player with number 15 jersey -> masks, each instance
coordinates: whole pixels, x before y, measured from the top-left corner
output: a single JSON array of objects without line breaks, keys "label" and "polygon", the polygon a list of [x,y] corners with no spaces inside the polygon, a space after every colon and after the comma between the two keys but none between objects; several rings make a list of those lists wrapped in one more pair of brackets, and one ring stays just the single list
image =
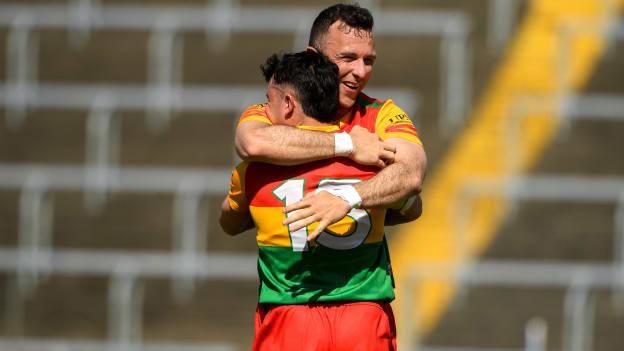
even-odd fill
[{"label": "player with number 15 jersey", "polygon": [[[393,283],[387,244],[384,235],[385,208],[352,209],[344,219],[330,226],[319,236],[316,243],[307,243],[307,232],[314,229],[314,225],[293,232],[281,222],[285,219],[283,208],[302,199],[307,193],[354,183],[370,178],[378,172],[378,167],[359,165],[346,158],[335,158],[294,166],[280,166],[257,162],[243,163],[234,170],[228,200],[232,209],[242,211],[249,210],[257,229],[257,242],[259,249],[258,267],[260,279],[259,303],[276,304],[299,304],[323,302],[366,301],[390,301],[394,298]],[[360,94],[350,121],[332,125],[300,128],[337,132],[350,131],[353,126],[359,125],[378,135],[381,139],[398,138],[421,144],[414,126],[406,114],[390,100],[382,101]],[[240,124],[250,119],[271,123],[264,111],[264,105],[254,105],[242,114]]]}]

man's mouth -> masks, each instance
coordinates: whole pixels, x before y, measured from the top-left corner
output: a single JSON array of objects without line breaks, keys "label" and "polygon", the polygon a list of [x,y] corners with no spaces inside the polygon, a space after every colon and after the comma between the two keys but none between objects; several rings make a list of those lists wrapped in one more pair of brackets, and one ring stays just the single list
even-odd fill
[{"label": "man's mouth", "polygon": [[355,83],[349,82],[343,82],[342,84],[346,87],[351,90],[357,91],[358,87],[359,86]]}]

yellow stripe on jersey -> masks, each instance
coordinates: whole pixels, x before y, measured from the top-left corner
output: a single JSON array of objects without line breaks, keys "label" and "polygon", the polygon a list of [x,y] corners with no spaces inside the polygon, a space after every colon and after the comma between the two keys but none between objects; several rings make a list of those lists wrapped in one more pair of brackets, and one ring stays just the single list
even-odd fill
[{"label": "yellow stripe on jersey", "polygon": [[228,201],[230,208],[238,212],[247,212],[249,204],[245,194],[245,186],[242,180],[245,176],[246,170],[249,162],[241,162],[232,172],[230,183],[230,190],[228,196]]},{"label": "yellow stripe on jersey", "polygon": [[419,138],[415,127],[409,117],[401,108],[394,104],[393,100],[387,99],[378,113],[375,123],[375,132],[383,141],[392,138],[401,138],[417,144],[422,145],[422,142]]},{"label": "yellow stripe on jersey", "polygon": [[[282,223],[286,217],[282,210],[282,207],[267,207],[249,206],[251,213],[257,227],[257,242],[259,246],[268,246],[291,247],[291,242],[287,231]],[[385,211],[375,210],[368,210],[371,217],[372,227],[364,243],[374,243],[382,241],[384,232],[383,222],[384,222]],[[345,217],[338,222],[329,226],[326,230],[334,235],[341,236],[348,236],[356,230],[356,224],[354,220],[349,217]],[[308,226],[308,233],[312,232],[318,224],[318,222]]]},{"label": "yellow stripe on jersey", "polygon": [[257,227],[257,242],[259,246],[272,246],[289,247],[291,246],[290,237],[285,234],[284,226],[282,223],[286,217],[281,207],[266,207],[250,206],[250,211],[255,223]]},{"label": "yellow stripe on jersey", "polygon": [[[301,125],[297,126],[297,128],[306,130],[319,131],[329,132],[336,131],[340,130],[340,126],[332,124],[333,125],[321,125],[317,126],[307,125]],[[342,123],[339,124],[342,125]]]}]

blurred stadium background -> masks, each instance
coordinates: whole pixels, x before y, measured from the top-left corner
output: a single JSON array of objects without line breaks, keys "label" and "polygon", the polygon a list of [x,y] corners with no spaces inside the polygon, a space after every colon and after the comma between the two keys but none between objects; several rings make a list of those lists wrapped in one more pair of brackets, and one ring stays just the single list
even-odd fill
[{"label": "blurred stadium background", "polygon": [[[251,344],[257,284],[253,232],[232,239],[220,231],[217,221],[220,202],[226,192],[230,169],[237,161],[232,144],[237,114],[248,104],[264,101],[264,83],[257,67],[271,53],[304,49],[312,18],[333,1],[187,0],[0,0],[0,295],[0,350],[248,350]],[[394,308],[398,316],[400,349],[441,351],[512,350],[616,351],[624,349],[624,72],[624,22],[619,16],[622,0],[376,0],[359,2],[375,14],[378,60],[367,93],[380,98],[392,98],[414,118],[431,159],[424,194],[424,217],[391,232],[390,241],[398,287]]]}]

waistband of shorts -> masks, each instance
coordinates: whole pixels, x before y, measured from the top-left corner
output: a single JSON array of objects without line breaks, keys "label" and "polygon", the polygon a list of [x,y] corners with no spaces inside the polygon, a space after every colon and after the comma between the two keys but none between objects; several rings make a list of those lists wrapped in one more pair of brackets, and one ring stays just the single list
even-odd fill
[{"label": "waistband of shorts", "polygon": [[268,311],[275,308],[286,306],[296,306],[319,307],[336,307],[340,306],[361,305],[372,305],[382,307],[387,306],[391,306],[389,301],[375,301],[338,301],[318,302],[314,302],[299,304],[286,304],[264,303],[260,303],[257,305]]}]

